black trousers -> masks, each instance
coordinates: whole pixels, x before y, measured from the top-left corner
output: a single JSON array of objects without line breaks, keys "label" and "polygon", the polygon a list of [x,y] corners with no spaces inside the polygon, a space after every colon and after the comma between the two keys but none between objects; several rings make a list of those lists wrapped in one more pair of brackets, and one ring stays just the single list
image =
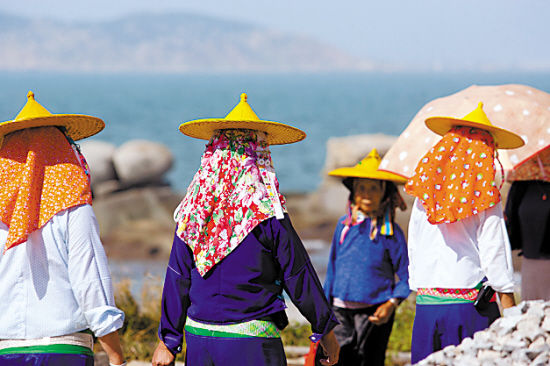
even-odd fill
[{"label": "black trousers", "polygon": [[[388,322],[379,326],[372,323],[367,319],[376,311],[377,305],[362,309],[348,309],[332,307],[340,324],[333,329],[341,348],[339,360],[336,366],[384,366],[385,355],[394,320],[395,313],[391,316]],[[323,351],[320,345],[316,357],[316,365],[321,365],[319,361],[323,356]]]}]

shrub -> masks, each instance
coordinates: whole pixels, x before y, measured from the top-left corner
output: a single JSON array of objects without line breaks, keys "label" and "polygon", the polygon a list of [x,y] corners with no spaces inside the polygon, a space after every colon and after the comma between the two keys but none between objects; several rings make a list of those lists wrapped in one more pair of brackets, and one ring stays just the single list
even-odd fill
[{"label": "shrub", "polygon": [[[128,360],[151,360],[155,348],[158,342],[157,331],[159,323],[161,311],[160,307],[162,290],[162,282],[160,278],[146,277],[143,283],[140,302],[138,303],[132,294],[130,288],[131,282],[128,280],[124,280],[115,285],[115,301],[118,307],[125,312],[125,318],[124,325],[119,331],[125,355]],[[184,353],[178,355],[177,360],[182,361],[184,358]]]}]

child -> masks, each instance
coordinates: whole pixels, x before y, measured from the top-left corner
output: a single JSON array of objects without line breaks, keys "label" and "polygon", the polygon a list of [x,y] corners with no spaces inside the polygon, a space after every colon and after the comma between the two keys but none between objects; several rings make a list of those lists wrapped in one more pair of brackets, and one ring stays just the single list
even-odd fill
[{"label": "child", "polygon": [[[406,242],[402,230],[394,221],[395,209],[398,207],[403,210],[407,207],[397,191],[396,183],[404,183],[406,179],[394,174],[377,170],[381,159],[374,148],[371,153],[354,167],[341,168],[331,171],[328,175],[344,177],[343,183],[350,191],[347,214],[339,220],[333,237],[324,289],[327,297],[340,323],[334,330],[341,347],[339,365],[384,365],[385,354],[394,319],[394,313],[397,307],[410,293],[408,285],[408,262]],[[396,283],[395,274],[400,278]]]}]

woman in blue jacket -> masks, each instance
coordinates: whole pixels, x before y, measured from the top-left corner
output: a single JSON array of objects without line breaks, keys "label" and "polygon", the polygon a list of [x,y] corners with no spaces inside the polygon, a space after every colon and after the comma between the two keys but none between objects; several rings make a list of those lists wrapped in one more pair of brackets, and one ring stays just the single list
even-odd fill
[{"label": "woman in blue jacket", "polygon": [[[406,242],[402,230],[394,221],[395,211],[397,207],[403,210],[407,207],[397,191],[396,183],[405,183],[405,179],[394,174],[377,170],[381,159],[374,148],[371,153],[354,167],[341,168],[331,171],[328,175],[343,177],[343,183],[350,191],[348,211],[338,222],[332,242],[324,291],[340,323],[334,330],[341,347],[339,365],[384,365],[385,354],[394,319],[394,313],[399,303],[409,295],[408,278],[408,259]],[[396,282],[396,275],[400,278]]]}]

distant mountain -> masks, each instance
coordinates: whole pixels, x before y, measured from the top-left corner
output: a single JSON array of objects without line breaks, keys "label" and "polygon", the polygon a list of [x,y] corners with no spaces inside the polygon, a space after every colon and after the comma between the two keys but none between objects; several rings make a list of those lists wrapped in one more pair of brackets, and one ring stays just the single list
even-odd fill
[{"label": "distant mountain", "polygon": [[343,51],[310,38],[280,32],[249,24],[184,13],[179,14],[135,15],[112,21],[89,23],[71,23],[54,20],[36,20],[0,14],[0,70],[19,71],[119,72],[239,72],[363,70],[373,68],[370,63],[351,56]]}]

